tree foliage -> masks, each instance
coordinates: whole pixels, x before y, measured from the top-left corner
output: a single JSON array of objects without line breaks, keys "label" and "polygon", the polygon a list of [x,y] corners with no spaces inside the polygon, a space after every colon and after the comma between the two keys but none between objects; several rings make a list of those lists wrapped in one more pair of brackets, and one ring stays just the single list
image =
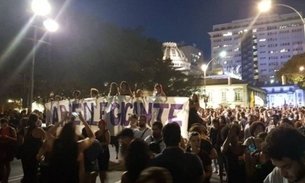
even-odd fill
[{"label": "tree foliage", "polygon": [[305,67],[305,53],[297,55],[294,56],[286,62],[282,68],[276,73],[277,78],[281,79],[282,76],[284,76],[287,78],[287,82],[298,84],[302,87],[305,87],[305,70],[300,70],[300,68]]}]

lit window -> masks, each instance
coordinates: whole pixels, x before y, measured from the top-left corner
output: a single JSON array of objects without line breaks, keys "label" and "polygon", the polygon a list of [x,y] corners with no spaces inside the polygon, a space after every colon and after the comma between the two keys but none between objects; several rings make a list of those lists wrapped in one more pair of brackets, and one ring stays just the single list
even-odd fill
[{"label": "lit window", "polygon": [[267,40],[265,38],[263,39],[259,39],[259,42],[263,42]]},{"label": "lit window", "polygon": [[228,32],[224,34],[222,35],[224,36],[232,36],[232,32]]}]

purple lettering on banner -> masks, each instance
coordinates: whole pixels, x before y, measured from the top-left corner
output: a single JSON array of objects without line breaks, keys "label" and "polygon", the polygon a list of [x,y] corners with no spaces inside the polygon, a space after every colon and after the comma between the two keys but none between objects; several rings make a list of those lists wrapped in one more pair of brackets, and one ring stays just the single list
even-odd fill
[{"label": "purple lettering on banner", "polygon": [[134,102],[133,105],[133,114],[135,114],[139,115],[138,107],[139,103],[140,102]]},{"label": "purple lettering on banner", "polygon": [[101,102],[100,105],[100,114],[99,119],[103,119],[103,115],[105,115],[105,110],[107,106],[108,102]]},{"label": "purple lettering on banner", "polygon": [[[89,103],[91,104],[90,106],[90,108],[86,102],[84,104],[83,102],[84,108],[84,120],[85,118],[88,123],[89,121],[89,125],[93,125],[94,113],[94,103]],[[88,110],[90,114],[90,116],[91,118],[87,120],[88,116]]]},{"label": "purple lettering on banner", "polygon": [[114,112],[116,108],[119,109],[120,109],[120,105],[117,103],[113,103],[108,105],[111,105],[110,116],[110,121],[112,124],[112,125],[116,126],[120,124],[120,115],[118,112],[117,116],[119,117],[115,117],[115,116]]},{"label": "purple lettering on banner", "polygon": [[181,120],[177,120],[176,117],[178,116],[174,116],[174,111],[177,110],[182,110],[183,108],[183,104],[171,104],[171,105],[168,118],[168,123],[176,122],[180,125],[178,126],[182,126],[182,122]]},{"label": "purple lettering on banner", "polygon": [[[167,103],[154,103],[153,107],[156,108],[160,109],[159,110],[157,115],[156,120],[161,121],[163,121],[161,119],[163,111],[164,111],[164,108],[169,108],[169,104]],[[150,123],[149,125],[151,126]]]},{"label": "purple lettering on banner", "polygon": [[54,123],[59,121],[58,116],[58,114],[57,107],[53,107],[53,111],[52,120],[53,125]]},{"label": "purple lettering on banner", "polygon": [[140,105],[140,114],[137,115],[143,115],[147,117],[147,121],[151,121],[152,117],[152,103],[149,103],[148,106],[148,112],[147,112],[143,103],[139,103]]},{"label": "purple lettering on banner", "polygon": [[76,109],[80,108],[80,104],[78,103],[72,103],[71,108],[72,109],[71,112],[76,112]]},{"label": "purple lettering on banner", "polygon": [[133,107],[132,103],[126,103],[126,106],[124,102],[122,102],[121,105],[122,105],[121,112],[121,125],[123,126],[127,126],[129,125],[129,121],[127,119],[126,121],[127,112],[129,108],[133,108]]}]

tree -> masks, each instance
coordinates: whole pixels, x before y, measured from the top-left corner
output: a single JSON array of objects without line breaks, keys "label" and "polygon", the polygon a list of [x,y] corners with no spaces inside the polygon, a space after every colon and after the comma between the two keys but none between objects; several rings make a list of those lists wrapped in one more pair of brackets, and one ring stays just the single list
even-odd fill
[{"label": "tree", "polygon": [[[305,87],[305,69],[304,71],[305,63],[305,53],[297,55],[294,56],[286,62],[282,68],[277,72],[276,73],[276,77],[280,79],[282,76],[286,77],[288,82],[298,84],[302,87]],[[302,69],[303,66],[303,71]]]}]

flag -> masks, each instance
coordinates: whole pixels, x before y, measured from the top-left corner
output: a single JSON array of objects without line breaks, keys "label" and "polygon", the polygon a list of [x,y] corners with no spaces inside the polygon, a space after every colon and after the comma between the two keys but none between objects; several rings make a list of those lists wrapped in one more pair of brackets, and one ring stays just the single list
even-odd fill
[{"label": "flag", "polygon": [[250,105],[249,103],[250,107],[251,108],[255,107],[255,98],[253,90],[250,95]]}]

